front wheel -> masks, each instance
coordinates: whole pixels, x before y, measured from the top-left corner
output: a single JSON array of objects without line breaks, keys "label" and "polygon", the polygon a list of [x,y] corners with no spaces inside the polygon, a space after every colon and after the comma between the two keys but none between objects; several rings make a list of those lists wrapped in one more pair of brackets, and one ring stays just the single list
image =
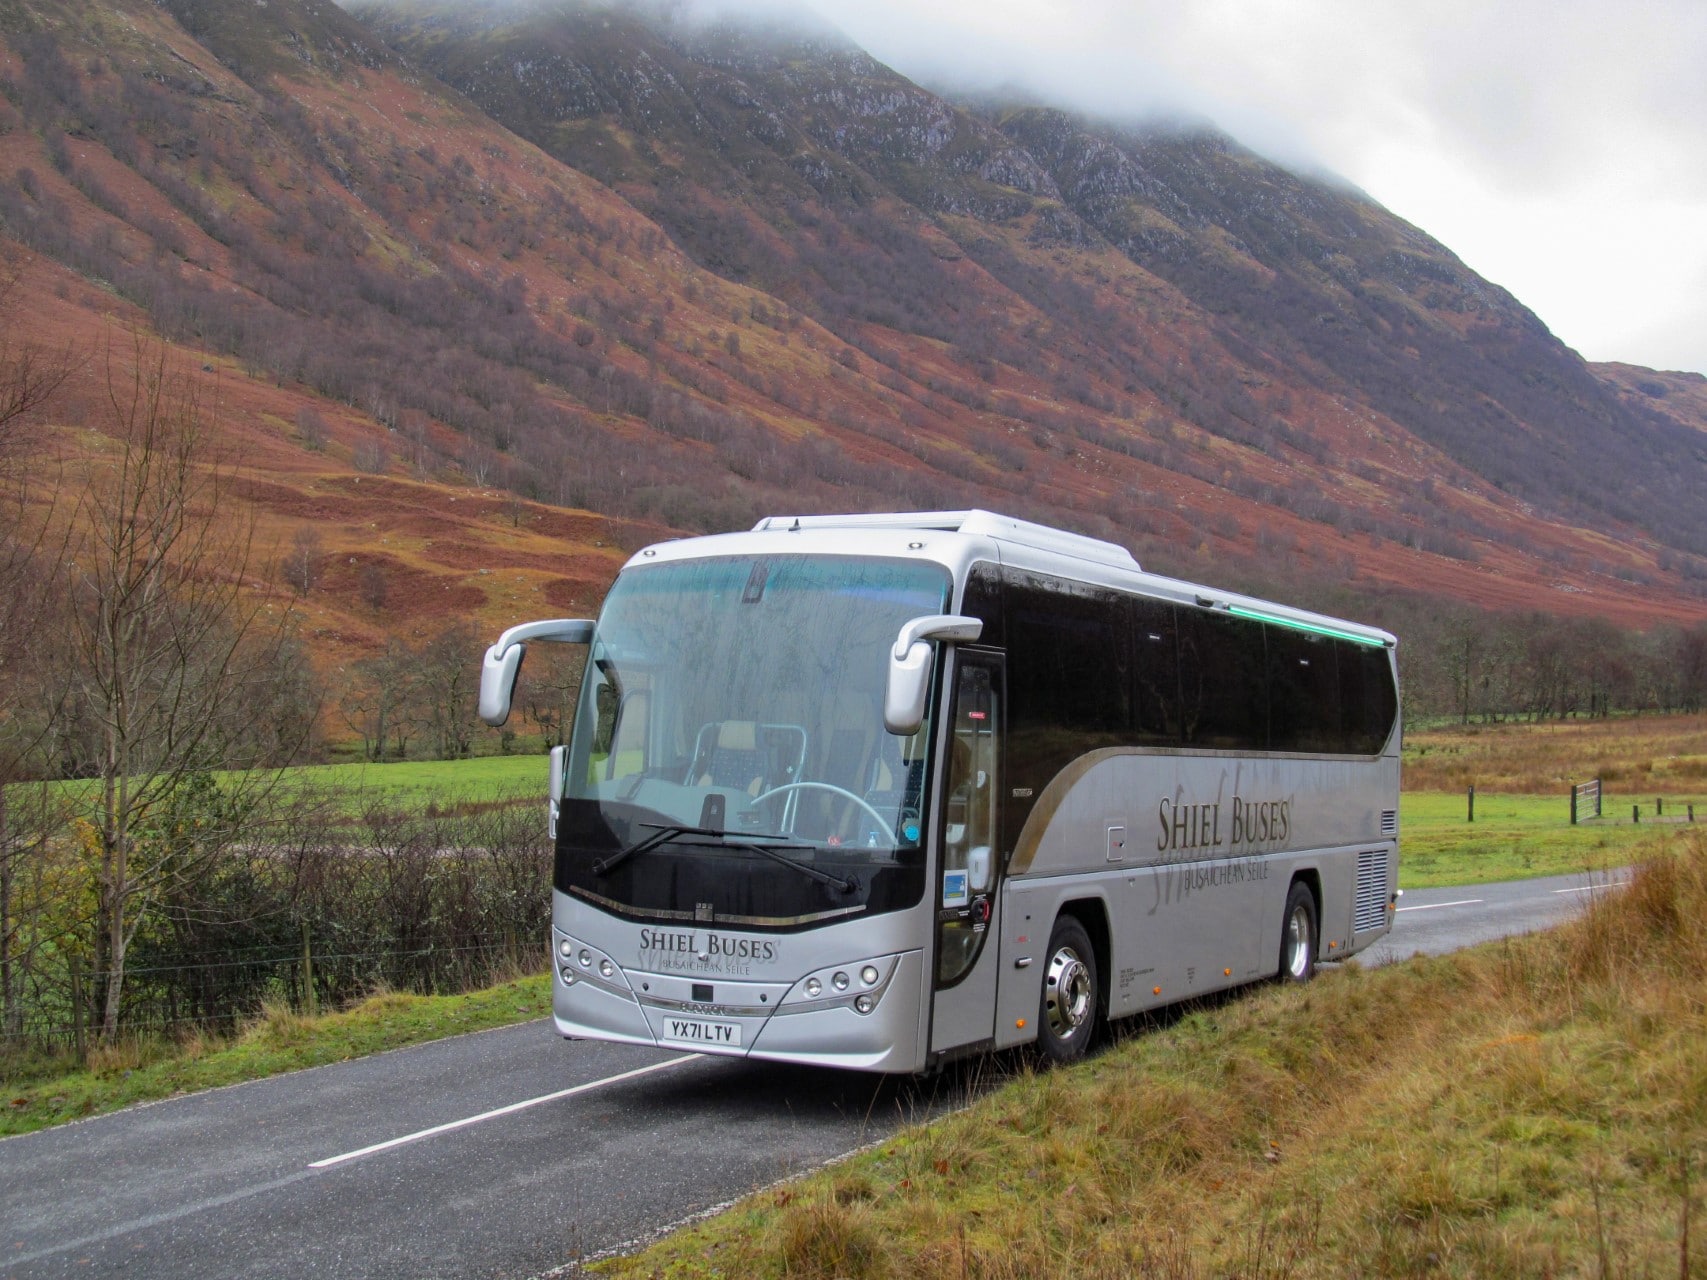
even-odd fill
[{"label": "front wheel", "polygon": [[1083,1057],[1094,1031],[1099,1005],[1098,978],[1095,955],[1085,929],[1075,917],[1064,916],[1056,920],[1048,946],[1038,1020],[1038,1044],[1047,1059],[1063,1064]]},{"label": "front wheel", "polygon": [[1318,940],[1316,900],[1308,885],[1300,881],[1292,885],[1287,899],[1283,921],[1279,961],[1279,979],[1285,982],[1304,982],[1310,979],[1315,969]]}]

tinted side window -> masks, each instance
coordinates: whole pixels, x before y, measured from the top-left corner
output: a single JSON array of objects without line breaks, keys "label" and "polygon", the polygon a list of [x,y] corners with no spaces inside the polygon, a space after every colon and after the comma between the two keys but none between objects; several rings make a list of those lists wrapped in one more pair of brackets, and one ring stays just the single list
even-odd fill
[{"label": "tinted side window", "polygon": [[1174,605],[1141,597],[1132,600],[1132,634],[1134,651],[1131,688],[1132,744],[1146,746],[1176,746],[1180,739],[1178,630]]},{"label": "tinted side window", "polygon": [[1265,627],[1260,623],[1204,609],[1179,609],[1179,637],[1182,737],[1184,746],[1226,750],[1267,750],[1268,740]]},{"label": "tinted side window", "polygon": [[1397,712],[1397,697],[1392,675],[1390,656],[1385,648],[1344,643],[1341,650],[1340,677],[1344,750],[1350,753],[1369,755],[1380,752],[1390,734]]},{"label": "tinted side window", "polygon": [[967,579],[960,608],[962,614],[981,619],[985,624],[979,639],[980,644],[1000,648],[1006,645],[1002,599],[1002,585],[998,567],[987,562],[977,562],[972,566]]},{"label": "tinted side window", "polygon": [[1341,727],[1341,692],[1338,651],[1342,644],[1332,638],[1291,629],[1271,626],[1267,628],[1269,684],[1270,749],[1314,753],[1340,753],[1348,750]]},{"label": "tinted side window", "polygon": [[1132,652],[1129,597],[1107,590],[1015,572],[1005,580],[1010,716],[1009,750],[1015,773],[1034,785],[1043,784],[1074,758],[1100,748],[1131,743],[1131,680]]}]

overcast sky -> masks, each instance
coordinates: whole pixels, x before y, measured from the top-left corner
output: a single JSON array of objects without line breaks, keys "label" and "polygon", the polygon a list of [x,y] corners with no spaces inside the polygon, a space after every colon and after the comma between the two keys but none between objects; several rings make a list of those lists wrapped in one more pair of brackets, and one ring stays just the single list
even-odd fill
[{"label": "overcast sky", "polygon": [[885,63],[917,80],[1019,85],[1053,101],[1108,113],[1176,112],[1204,116],[1241,141],[1278,159],[1330,168],[1448,246],[1474,270],[1508,289],[1583,357],[1707,373],[1707,0],[1139,0],[801,0]]}]

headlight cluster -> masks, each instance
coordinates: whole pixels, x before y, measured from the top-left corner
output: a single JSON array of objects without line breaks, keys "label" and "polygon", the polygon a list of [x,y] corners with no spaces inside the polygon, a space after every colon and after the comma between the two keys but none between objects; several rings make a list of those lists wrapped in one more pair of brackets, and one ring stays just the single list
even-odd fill
[{"label": "headlight cluster", "polygon": [[863,1015],[875,1009],[894,969],[895,958],[888,957],[861,964],[823,970],[806,977],[784,1002],[783,1011],[806,1011],[798,1007],[809,1002],[822,1007],[850,1006]]},{"label": "headlight cluster", "polygon": [[583,981],[603,979],[602,984],[620,989],[616,966],[610,958],[571,938],[559,934],[556,950],[556,965],[560,979],[567,986]]}]

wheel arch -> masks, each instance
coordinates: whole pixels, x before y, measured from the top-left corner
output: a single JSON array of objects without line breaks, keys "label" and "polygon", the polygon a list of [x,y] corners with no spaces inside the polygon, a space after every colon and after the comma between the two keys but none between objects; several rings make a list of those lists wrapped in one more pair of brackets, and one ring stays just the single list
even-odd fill
[{"label": "wheel arch", "polygon": [[1294,870],[1287,888],[1287,893],[1289,897],[1293,886],[1302,883],[1308,887],[1314,900],[1317,928],[1319,935],[1323,927],[1323,888],[1319,869],[1314,866],[1307,866]]},{"label": "wheel arch", "polygon": [[1081,897],[1062,902],[1056,911],[1056,919],[1071,916],[1077,920],[1090,938],[1098,974],[1097,993],[1099,1014],[1105,1019],[1109,1016],[1112,956],[1111,932],[1107,904],[1101,897]]}]

